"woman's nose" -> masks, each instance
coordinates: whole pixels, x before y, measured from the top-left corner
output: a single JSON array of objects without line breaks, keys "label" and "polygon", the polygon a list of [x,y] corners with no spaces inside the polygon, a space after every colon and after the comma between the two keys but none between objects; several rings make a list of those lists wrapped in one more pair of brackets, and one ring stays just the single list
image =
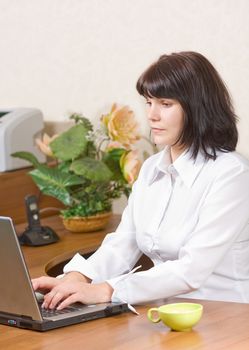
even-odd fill
[{"label": "woman's nose", "polygon": [[156,108],[158,107],[152,104],[149,108],[148,111],[148,119],[152,121],[155,121],[160,120],[160,112],[158,108]]}]

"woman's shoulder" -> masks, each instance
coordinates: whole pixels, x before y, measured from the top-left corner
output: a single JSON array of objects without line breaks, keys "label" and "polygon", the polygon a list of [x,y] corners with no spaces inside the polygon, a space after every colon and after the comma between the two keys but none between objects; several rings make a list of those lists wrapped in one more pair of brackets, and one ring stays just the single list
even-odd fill
[{"label": "woman's shoulder", "polygon": [[244,181],[249,182],[249,161],[243,156],[234,150],[233,152],[221,152],[217,153],[217,157],[215,161],[212,160],[208,161],[209,165],[207,169],[210,169],[210,180],[213,178],[224,180],[224,179],[235,178],[239,178],[243,177]]},{"label": "woman's shoulder", "polygon": [[226,168],[240,168],[241,170],[243,169],[248,171],[249,169],[249,160],[239,153],[239,152],[234,151],[232,152],[220,152],[218,153],[216,161],[217,161],[217,166],[223,167]]}]

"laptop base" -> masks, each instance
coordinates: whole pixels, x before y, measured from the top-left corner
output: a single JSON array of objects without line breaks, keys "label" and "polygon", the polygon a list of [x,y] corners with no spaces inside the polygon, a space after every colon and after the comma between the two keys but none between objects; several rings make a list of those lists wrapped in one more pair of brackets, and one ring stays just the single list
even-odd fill
[{"label": "laptop base", "polygon": [[96,312],[79,315],[65,319],[58,320],[55,322],[47,319],[46,321],[44,318],[43,322],[36,321],[28,317],[23,317],[25,316],[20,317],[16,315],[6,314],[2,314],[0,311],[0,324],[14,327],[27,329],[41,332],[63,327],[66,326],[82,323],[84,322],[101,318],[105,318],[111,316],[117,315],[129,311],[127,304],[112,304],[101,311],[97,313]]}]

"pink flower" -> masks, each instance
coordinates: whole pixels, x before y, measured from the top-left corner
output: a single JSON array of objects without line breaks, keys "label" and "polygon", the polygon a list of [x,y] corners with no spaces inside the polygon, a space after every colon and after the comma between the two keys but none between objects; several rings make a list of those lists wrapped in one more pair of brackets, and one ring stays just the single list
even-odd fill
[{"label": "pink flower", "polygon": [[121,156],[120,160],[120,164],[121,170],[126,181],[131,185],[132,185],[137,178],[141,167],[141,162],[138,158],[138,151],[136,150],[137,151],[132,151],[126,152]]},{"label": "pink flower", "polygon": [[135,142],[141,138],[138,131],[138,124],[135,119],[134,112],[130,110],[128,106],[123,106],[125,107],[118,108],[116,104],[114,104],[109,114],[103,115],[101,120],[107,129],[108,135],[111,140],[116,141],[120,143],[127,148],[128,147]]},{"label": "pink flower", "polygon": [[51,137],[45,133],[44,134],[42,140],[40,139],[35,139],[36,144],[39,148],[41,152],[45,154],[46,156],[53,157],[53,154],[49,145],[58,135],[54,135]]}]

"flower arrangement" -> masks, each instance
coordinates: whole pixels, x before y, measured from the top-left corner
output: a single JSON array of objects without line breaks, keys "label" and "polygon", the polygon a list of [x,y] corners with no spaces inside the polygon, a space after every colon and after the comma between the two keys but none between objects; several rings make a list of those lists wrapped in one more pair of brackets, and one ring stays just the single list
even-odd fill
[{"label": "flower arrangement", "polygon": [[81,114],[75,113],[70,116],[74,123],[67,131],[52,137],[44,134],[42,139],[37,139],[36,144],[43,153],[48,156],[48,164],[41,164],[32,153],[23,151],[14,153],[12,156],[28,160],[35,168],[29,172],[33,180],[44,194],[57,198],[66,207],[60,212],[65,219],[76,216],[86,217],[111,211],[113,199],[118,198],[124,193],[128,198],[132,186],[138,175],[141,165],[138,151],[134,146],[140,138],[137,121],[132,110],[126,106],[118,107],[115,103],[108,114],[102,115],[99,128],[94,130],[92,123]]}]

